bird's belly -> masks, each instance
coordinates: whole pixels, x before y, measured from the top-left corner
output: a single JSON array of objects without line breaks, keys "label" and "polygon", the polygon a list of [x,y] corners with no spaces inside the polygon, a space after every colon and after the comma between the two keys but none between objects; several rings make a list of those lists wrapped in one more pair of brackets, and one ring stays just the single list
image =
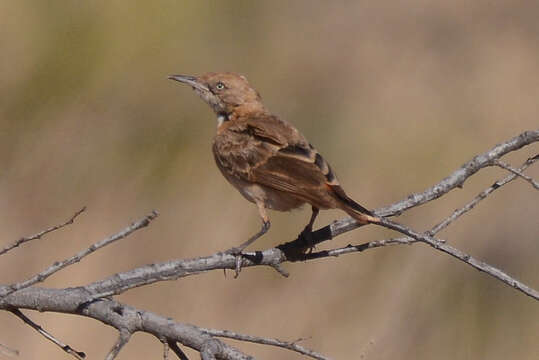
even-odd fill
[{"label": "bird's belly", "polygon": [[288,211],[299,207],[303,205],[305,201],[297,198],[290,194],[277,190],[272,189],[258,184],[244,184],[244,185],[235,186],[243,196],[248,200],[254,203],[263,202],[265,208],[281,211]]}]

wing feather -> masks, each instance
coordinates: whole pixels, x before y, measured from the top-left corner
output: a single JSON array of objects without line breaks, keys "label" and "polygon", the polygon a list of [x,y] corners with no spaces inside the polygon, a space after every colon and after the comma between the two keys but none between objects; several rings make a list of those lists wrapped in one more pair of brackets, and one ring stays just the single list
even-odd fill
[{"label": "wing feather", "polygon": [[329,165],[312,145],[290,124],[274,116],[250,118],[230,124],[223,132],[214,139],[214,152],[217,164],[225,176],[238,178],[242,180],[259,184],[272,189],[290,193],[313,204],[317,204],[322,208],[335,207],[334,200],[339,195],[334,191],[336,187],[340,188],[338,180]]}]

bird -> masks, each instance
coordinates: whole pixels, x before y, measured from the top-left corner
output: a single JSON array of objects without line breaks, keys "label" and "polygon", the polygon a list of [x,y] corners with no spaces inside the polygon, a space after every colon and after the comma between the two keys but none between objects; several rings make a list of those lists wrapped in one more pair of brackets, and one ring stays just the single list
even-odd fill
[{"label": "bird", "polygon": [[183,75],[169,75],[168,78],[189,86],[210,106],[217,118],[217,131],[212,143],[212,149],[215,161],[223,176],[249,201],[256,204],[262,223],[260,230],[240,245],[229,249],[228,253],[237,255],[267,232],[270,227],[270,220],[266,210],[289,211],[310,203],[312,210],[311,219],[300,234],[309,240],[314,223],[320,209],[341,209],[361,224],[377,223],[381,220],[369,210],[353,200],[346,194],[329,164],[299,130],[290,123],[273,114],[264,106],[260,94],[250,85],[245,76],[230,72],[209,72],[199,76]]}]

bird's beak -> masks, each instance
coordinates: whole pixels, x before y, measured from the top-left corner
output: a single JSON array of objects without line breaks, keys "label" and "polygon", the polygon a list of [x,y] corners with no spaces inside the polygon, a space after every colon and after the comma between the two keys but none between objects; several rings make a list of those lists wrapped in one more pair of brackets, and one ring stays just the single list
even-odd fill
[{"label": "bird's beak", "polygon": [[169,75],[168,78],[169,79],[173,80],[189,85],[194,89],[197,89],[203,91],[209,91],[209,90],[204,84],[200,82],[198,78],[194,76],[182,75]]}]

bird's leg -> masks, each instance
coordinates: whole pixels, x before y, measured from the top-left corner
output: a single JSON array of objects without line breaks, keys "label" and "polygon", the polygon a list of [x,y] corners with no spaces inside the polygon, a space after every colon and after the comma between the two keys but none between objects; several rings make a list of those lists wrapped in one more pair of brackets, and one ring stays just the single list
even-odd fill
[{"label": "bird's leg", "polygon": [[271,225],[269,220],[263,220],[263,223],[261,228],[259,232],[253,235],[253,236],[243,243],[236,247],[234,247],[226,251],[225,253],[233,255],[241,255],[241,254],[244,249],[255,241],[269,230],[270,226]]},{"label": "bird's leg", "polygon": [[306,247],[308,248],[310,253],[315,246],[312,235],[312,231],[314,222],[319,212],[319,208],[312,206],[312,214],[309,222],[301,233],[300,233],[299,237],[304,239]]},{"label": "bird's leg", "polygon": [[226,254],[235,255],[236,257],[235,277],[237,277],[241,269],[242,251],[248,246],[254,242],[263,235],[269,230],[271,224],[268,216],[267,216],[263,202],[257,202],[258,211],[262,220],[262,226],[259,232],[255,234],[246,241],[238,246],[225,251]]}]

